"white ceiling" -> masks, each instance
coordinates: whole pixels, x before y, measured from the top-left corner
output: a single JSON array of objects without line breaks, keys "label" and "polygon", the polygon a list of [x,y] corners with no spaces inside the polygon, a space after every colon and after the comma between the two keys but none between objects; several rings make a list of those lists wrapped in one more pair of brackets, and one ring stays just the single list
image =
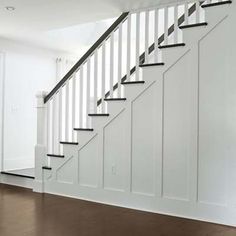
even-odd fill
[{"label": "white ceiling", "polygon": [[[52,49],[80,53],[80,48],[90,45],[111,23],[115,19],[109,20],[103,20],[120,16],[121,12],[128,11],[132,9],[142,8],[168,2],[175,2],[179,0],[95,0],[0,0],[0,37],[23,41],[29,43]],[[14,6],[16,11],[8,11],[4,8],[7,6]]]}]

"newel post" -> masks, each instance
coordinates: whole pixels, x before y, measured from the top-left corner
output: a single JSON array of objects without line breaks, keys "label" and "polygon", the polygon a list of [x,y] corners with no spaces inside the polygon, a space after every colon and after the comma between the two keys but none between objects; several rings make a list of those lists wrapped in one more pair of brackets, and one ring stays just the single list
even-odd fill
[{"label": "newel post", "polygon": [[47,144],[46,135],[46,123],[47,125],[46,104],[44,103],[44,99],[47,94],[46,92],[39,92],[36,94],[37,102],[37,142],[35,148],[35,178],[34,191],[37,192],[43,192],[43,185],[42,166],[44,165],[46,156],[46,142]]}]

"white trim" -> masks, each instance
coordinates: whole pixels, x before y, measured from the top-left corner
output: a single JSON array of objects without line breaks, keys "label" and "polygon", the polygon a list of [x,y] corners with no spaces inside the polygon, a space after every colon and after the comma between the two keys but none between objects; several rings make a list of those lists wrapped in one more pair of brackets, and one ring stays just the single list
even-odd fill
[{"label": "white trim", "polygon": [[[0,51],[0,97],[0,108],[1,112],[0,115],[0,171],[4,169],[4,109],[5,91],[5,53]],[[2,68],[2,73],[1,70],[1,66]]]}]

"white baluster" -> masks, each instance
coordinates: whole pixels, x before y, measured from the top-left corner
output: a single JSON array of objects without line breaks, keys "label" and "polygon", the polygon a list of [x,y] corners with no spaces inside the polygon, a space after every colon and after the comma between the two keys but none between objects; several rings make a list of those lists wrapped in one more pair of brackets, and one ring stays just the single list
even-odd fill
[{"label": "white baluster", "polygon": [[83,128],[83,104],[84,106],[83,102],[84,100],[83,91],[84,93],[83,84],[83,64],[80,68],[80,75],[79,79],[80,83],[79,90],[79,120],[80,128]]},{"label": "white baluster", "polygon": [[112,31],[110,38],[110,97],[113,98],[113,93],[114,77],[114,34]]},{"label": "white baluster", "polygon": [[185,17],[185,25],[188,25],[189,21],[188,7],[188,3],[186,2],[184,6],[184,10],[186,11],[184,13]]},{"label": "white baluster", "polygon": [[101,103],[102,101],[101,106],[101,112],[104,113],[105,113],[105,104],[104,100],[105,96],[105,80],[106,82],[105,75],[105,54],[106,52],[105,47],[105,43],[103,43],[102,48],[102,65],[101,78],[102,76],[101,80],[102,84],[101,85],[101,100],[102,98]]},{"label": "white baluster", "polygon": [[136,13],[136,81],[140,80],[139,79],[139,75],[140,67],[139,69],[140,63],[140,58],[139,60],[140,54],[140,13],[138,13],[140,12]]},{"label": "white baluster", "polygon": [[[63,142],[62,137],[62,89],[60,89],[59,92],[58,107],[58,132],[59,140],[62,140]],[[59,145],[58,155],[59,154],[61,154],[61,145]]]},{"label": "white baluster", "polygon": [[87,100],[86,109],[86,127],[90,127],[89,120],[90,122],[88,114],[90,113],[90,80],[91,68],[90,57],[87,62],[87,97],[86,102]]},{"label": "white baluster", "polygon": [[97,113],[97,103],[98,99],[97,90],[97,82],[98,74],[97,76],[98,70],[98,58],[97,49],[94,54],[94,113]]},{"label": "white baluster", "polygon": [[149,11],[146,11],[145,14],[145,63],[148,64],[149,58]]},{"label": "white baluster", "polygon": [[117,96],[118,98],[121,97],[121,85],[122,69],[122,24],[120,24],[118,31],[119,36],[118,39],[118,86],[117,90],[118,88]]},{"label": "white baluster", "polygon": [[72,117],[71,115],[72,123],[71,121],[72,125],[72,142],[75,142],[76,141],[75,134],[77,132],[74,132],[75,124],[75,118],[76,114],[75,116],[76,106],[76,78],[75,74],[72,78],[72,107],[71,105],[72,109]]},{"label": "white baluster", "polygon": [[[47,103],[47,152],[50,153],[52,152],[51,143],[51,101],[50,99]],[[47,157],[47,163],[49,167],[50,165],[50,159],[51,158]]]},{"label": "white baluster", "polygon": [[165,7],[164,10],[164,45],[167,45],[168,43],[168,23],[169,15],[169,11],[168,7]]},{"label": "white baluster", "polygon": [[51,103],[52,109],[52,118],[51,116],[52,125],[51,123],[52,129],[52,153],[55,154],[56,154],[56,139],[55,130],[56,132],[55,125],[56,109],[56,93],[52,99]]},{"label": "white baluster", "polygon": [[175,5],[174,8],[174,44],[177,44],[178,42],[178,34],[179,30],[178,25],[178,5]]},{"label": "white baluster", "polygon": [[154,28],[154,49],[155,47],[154,54],[154,58],[155,62],[158,62],[159,60],[158,58],[160,51],[158,47],[159,45],[159,9],[155,9],[155,13]]},{"label": "white baluster", "polygon": [[200,21],[200,3],[198,0],[196,3],[196,23],[199,23]]},{"label": "white baluster", "polygon": [[129,15],[127,19],[127,62],[126,77],[126,81],[129,81],[130,79],[130,69],[131,71],[130,65],[131,55],[130,57],[131,53],[131,15]]},{"label": "white baluster", "polygon": [[69,81],[68,81],[65,86],[66,86],[65,89],[65,141],[69,141]]}]

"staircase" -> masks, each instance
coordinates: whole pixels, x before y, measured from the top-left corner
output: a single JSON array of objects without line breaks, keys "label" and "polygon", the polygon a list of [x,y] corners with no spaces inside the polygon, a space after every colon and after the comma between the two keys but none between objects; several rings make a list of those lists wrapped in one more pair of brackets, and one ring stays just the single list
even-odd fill
[{"label": "staircase", "polygon": [[[104,34],[73,67],[49,94],[42,92],[37,95],[38,129],[37,144],[35,150],[36,173],[34,190],[127,207],[137,209],[168,214],[232,225],[236,225],[236,201],[227,198],[224,190],[226,182],[222,183],[218,176],[233,172],[232,168],[221,170],[222,162],[220,158],[215,160],[218,174],[211,170],[212,158],[206,155],[208,142],[206,136],[209,125],[206,121],[209,116],[209,110],[214,104],[207,101],[204,96],[211,96],[211,90],[206,90],[212,85],[212,81],[202,81],[206,73],[211,78],[211,64],[217,60],[213,58],[208,68],[200,63],[209,56],[204,48],[205,43],[226,21],[231,19],[235,8],[231,1],[191,1],[122,14]],[[235,191],[231,191],[231,196],[236,196]],[[225,53],[219,49],[219,54]],[[209,140],[213,137],[209,133]]]}]

